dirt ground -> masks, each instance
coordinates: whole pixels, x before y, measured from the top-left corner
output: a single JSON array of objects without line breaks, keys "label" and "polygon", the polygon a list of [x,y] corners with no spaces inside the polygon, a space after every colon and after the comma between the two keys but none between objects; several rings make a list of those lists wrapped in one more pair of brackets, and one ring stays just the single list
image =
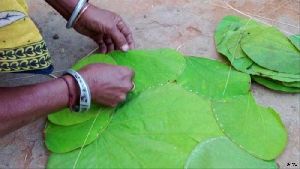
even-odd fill
[{"label": "dirt ground", "polygon": [[[213,39],[214,30],[218,21],[223,17],[230,14],[237,15],[247,15],[263,22],[273,25],[277,27],[287,34],[291,34],[300,33],[300,0],[229,0],[225,1],[217,0],[107,0],[90,0],[91,3],[103,8],[117,12],[126,20],[132,29],[136,42],[138,48],[159,48],[168,47],[177,49],[187,55],[201,56],[222,59],[216,52]],[[63,18],[42,0],[28,0],[30,10],[30,14],[40,29],[46,41],[52,55],[56,74],[59,74],[74,64],[77,60],[86,55],[97,47],[95,43],[71,30],[65,30],[66,23]],[[44,127],[44,118],[0,139],[0,168],[44,168],[47,161],[47,157],[48,153],[44,146],[42,131]],[[275,108],[280,114],[282,119],[285,124],[289,134],[289,141],[286,150],[277,161],[281,168],[300,168],[300,104],[300,94],[285,94],[272,91],[258,85],[254,84],[253,89],[254,94],[258,102],[264,105]],[[0,86],[16,86],[49,80],[49,78],[42,76],[7,74],[0,74]],[[296,163],[299,167],[288,167],[287,163]]]}]

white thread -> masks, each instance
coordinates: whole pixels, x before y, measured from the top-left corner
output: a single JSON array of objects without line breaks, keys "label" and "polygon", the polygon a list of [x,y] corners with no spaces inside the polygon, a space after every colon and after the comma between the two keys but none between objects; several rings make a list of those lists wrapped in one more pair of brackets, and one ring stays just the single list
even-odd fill
[{"label": "white thread", "polygon": [[77,164],[82,152],[85,145],[89,136],[96,121],[99,116],[100,112],[99,114],[99,111],[95,118],[90,128],[84,141],[82,146],[81,147],[81,148],[74,163],[73,168],[74,169],[76,168]]}]

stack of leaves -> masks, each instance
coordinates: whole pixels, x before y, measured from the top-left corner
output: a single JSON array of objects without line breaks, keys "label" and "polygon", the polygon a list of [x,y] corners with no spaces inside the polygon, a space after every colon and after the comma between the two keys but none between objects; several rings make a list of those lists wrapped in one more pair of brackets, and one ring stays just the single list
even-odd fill
[{"label": "stack of leaves", "polygon": [[[66,109],[49,116],[45,131],[47,148],[51,151],[48,162],[48,168],[182,168],[278,168],[274,160],[284,151],[287,140],[287,132],[278,115],[273,109],[260,106],[255,101],[250,91],[250,75],[233,70],[228,66],[218,61],[203,58],[191,57],[186,57],[175,51],[168,49],[161,49],[157,50],[136,50],[125,53],[117,52],[107,55],[92,55],[81,60],[74,66],[75,70],[92,63],[106,63],[127,66],[133,69],[136,75],[134,80],[136,85],[135,91],[130,94],[126,102],[114,109],[94,105],[88,113],[73,113]],[[230,70],[231,76],[227,77]]]},{"label": "stack of leaves", "polygon": [[252,79],[258,83],[268,88],[283,92],[295,93],[300,92],[300,35],[295,35],[287,37],[277,29],[274,27],[267,26],[250,19],[246,19],[235,16],[227,16],[221,20],[216,29],[215,36],[215,40],[217,51],[226,57],[230,62],[233,67],[239,71],[244,72],[251,75]]}]

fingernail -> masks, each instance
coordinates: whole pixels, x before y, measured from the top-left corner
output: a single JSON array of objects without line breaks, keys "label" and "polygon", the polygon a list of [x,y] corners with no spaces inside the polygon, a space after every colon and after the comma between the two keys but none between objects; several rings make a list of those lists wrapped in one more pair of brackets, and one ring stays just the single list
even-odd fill
[{"label": "fingernail", "polygon": [[129,48],[128,44],[122,46],[122,51],[126,52],[127,50],[128,52]]}]

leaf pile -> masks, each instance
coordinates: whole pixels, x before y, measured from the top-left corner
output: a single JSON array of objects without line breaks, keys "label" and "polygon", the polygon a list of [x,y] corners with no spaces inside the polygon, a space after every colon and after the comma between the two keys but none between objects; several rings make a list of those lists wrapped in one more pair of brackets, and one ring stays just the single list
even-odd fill
[{"label": "leaf pile", "polygon": [[216,29],[215,34],[215,42],[217,47],[217,51],[226,57],[230,62],[233,67],[239,71],[244,72],[251,75],[253,80],[262,85],[271,89],[283,92],[296,93],[300,93],[300,35],[295,35],[287,37],[277,29],[274,27],[267,26],[250,19],[246,19],[235,16],[226,16],[221,20]]},{"label": "leaf pile", "polygon": [[[134,80],[136,84],[136,89],[129,96],[125,103],[114,109],[94,105],[90,111],[84,114],[73,113],[66,109],[50,115],[48,124],[45,130],[47,148],[52,152],[48,161],[47,168],[182,168],[277,168],[275,160],[285,148],[287,140],[287,134],[278,114],[273,109],[263,107],[257,104],[250,92],[250,75],[233,70],[226,65],[218,61],[196,57],[186,57],[172,49],[160,49],[158,50],[136,50],[125,53],[117,52],[107,55],[91,55],[78,62],[74,67],[78,69],[88,64],[95,63],[107,63],[127,66],[135,70],[136,75]],[[231,76],[227,77],[230,71]]]}]

